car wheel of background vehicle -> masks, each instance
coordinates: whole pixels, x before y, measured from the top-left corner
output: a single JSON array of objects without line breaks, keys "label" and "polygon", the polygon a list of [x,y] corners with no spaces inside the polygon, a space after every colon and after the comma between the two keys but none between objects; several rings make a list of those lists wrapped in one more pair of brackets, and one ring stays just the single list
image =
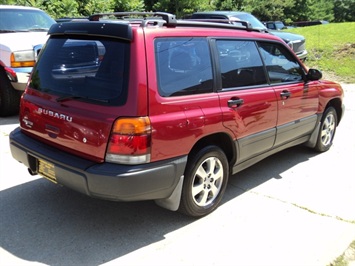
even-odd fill
[{"label": "car wheel of background vehicle", "polygon": [[6,116],[13,115],[17,114],[19,110],[20,98],[21,94],[13,88],[11,84],[3,70],[0,69],[0,116]]},{"label": "car wheel of background vehicle", "polygon": [[316,151],[322,152],[327,151],[331,147],[336,130],[337,124],[337,115],[336,111],[333,107],[329,107],[322,116],[320,130],[318,136],[317,143],[315,147]]},{"label": "car wheel of background vehicle", "polygon": [[189,159],[185,172],[184,182],[179,210],[181,212],[187,215],[195,217],[200,217],[208,214],[217,208],[222,198],[227,185],[229,174],[229,169],[227,157],[221,149],[215,146],[207,146],[196,153],[192,154]]}]

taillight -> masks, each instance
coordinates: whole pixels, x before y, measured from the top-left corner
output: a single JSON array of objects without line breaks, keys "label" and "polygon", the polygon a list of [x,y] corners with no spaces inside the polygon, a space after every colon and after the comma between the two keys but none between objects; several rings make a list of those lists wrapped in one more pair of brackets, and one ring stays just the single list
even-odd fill
[{"label": "taillight", "polygon": [[151,134],[151,130],[150,121],[148,117],[140,117],[136,118],[121,118],[115,121],[112,129],[110,138],[105,158],[106,162],[118,163],[123,164],[137,164],[146,163],[150,162]]}]

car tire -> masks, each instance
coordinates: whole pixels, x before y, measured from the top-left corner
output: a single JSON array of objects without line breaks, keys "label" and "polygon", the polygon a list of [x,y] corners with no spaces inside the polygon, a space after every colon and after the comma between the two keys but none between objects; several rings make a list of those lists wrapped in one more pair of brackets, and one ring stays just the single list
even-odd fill
[{"label": "car tire", "polygon": [[13,115],[18,114],[20,101],[21,94],[13,88],[5,73],[1,68],[0,70],[0,115],[1,117]]},{"label": "car tire", "polygon": [[315,148],[316,151],[320,152],[324,152],[328,150],[329,150],[332,145],[336,130],[336,129],[338,122],[336,110],[332,107],[328,107],[322,116],[320,128],[318,135],[317,142]]},{"label": "car tire", "polygon": [[190,155],[185,172],[184,181],[181,198],[179,209],[180,212],[193,217],[202,217],[214,211],[218,206],[224,194],[228,181],[230,171],[229,170],[229,166],[227,158],[224,152],[218,146],[208,146]]}]

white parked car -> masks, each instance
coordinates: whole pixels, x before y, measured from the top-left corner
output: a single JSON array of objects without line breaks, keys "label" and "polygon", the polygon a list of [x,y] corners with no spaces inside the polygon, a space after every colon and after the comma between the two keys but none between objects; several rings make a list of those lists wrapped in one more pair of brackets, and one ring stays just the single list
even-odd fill
[{"label": "white parked car", "polygon": [[24,90],[30,74],[40,51],[47,38],[47,33],[52,24],[57,23],[50,16],[40,9],[31,7],[4,5],[0,5],[0,95],[0,116],[12,115],[18,113],[19,103],[19,98]]}]

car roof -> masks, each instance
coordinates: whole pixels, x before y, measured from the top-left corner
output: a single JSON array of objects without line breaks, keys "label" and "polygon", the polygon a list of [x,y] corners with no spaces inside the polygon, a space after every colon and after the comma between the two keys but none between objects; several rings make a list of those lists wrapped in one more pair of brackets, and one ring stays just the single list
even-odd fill
[{"label": "car roof", "polygon": [[192,14],[192,18],[195,15],[201,15],[201,16],[205,15],[220,16],[224,16],[229,19],[231,20],[236,18],[239,20],[248,21],[251,25],[253,28],[261,30],[267,30],[267,29],[263,23],[257,18],[252,14],[247,12],[241,11],[199,11],[201,12],[196,12]]},{"label": "car roof", "polygon": [[222,15],[231,16],[245,14],[249,14],[249,13],[241,11],[203,11],[199,12],[196,12],[192,14],[209,14]]}]

